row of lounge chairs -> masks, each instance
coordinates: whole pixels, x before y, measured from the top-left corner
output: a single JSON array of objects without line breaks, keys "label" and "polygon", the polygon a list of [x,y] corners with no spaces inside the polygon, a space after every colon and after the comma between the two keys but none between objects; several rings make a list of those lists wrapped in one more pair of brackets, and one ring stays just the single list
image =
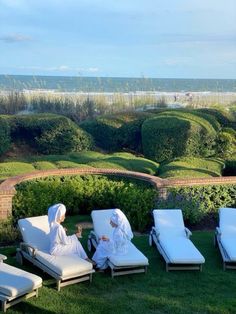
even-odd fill
[{"label": "row of lounge chairs", "polygon": [[[92,264],[76,256],[53,256],[49,254],[49,228],[47,215],[43,216],[20,219],[18,222],[19,229],[22,235],[23,241],[17,251],[17,260],[21,265],[24,259],[29,261],[56,279],[58,291],[64,286],[87,280],[92,281],[92,275],[94,272]],[[166,270],[201,270],[205,259],[194,245],[189,238],[191,233],[184,225],[182,213],[180,209],[161,209],[153,211],[154,223],[149,236],[149,245],[155,244],[158,250],[163,257],[166,263]],[[4,263],[5,256],[0,255],[0,299],[2,302],[2,310],[5,312],[7,308],[19,302],[23,299],[38,295],[38,290],[42,285],[42,280],[40,277]],[[236,209],[230,208],[221,208],[219,212],[219,226],[216,230],[215,238],[215,242],[218,246],[222,255],[224,268],[231,268],[235,267],[236,259],[236,248],[235,244],[236,234]],[[133,243],[130,243],[127,255],[112,255],[109,259],[108,263],[111,270],[112,277],[125,274],[146,272],[149,263],[147,258],[136,247]],[[109,209],[107,210],[95,210],[91,213],[94,229],[90,233],[88,239],[88,246],[89,252],[97,248],[99,238],[103,235],[111,236],[112,228],[109,222],[113,210]]]}]

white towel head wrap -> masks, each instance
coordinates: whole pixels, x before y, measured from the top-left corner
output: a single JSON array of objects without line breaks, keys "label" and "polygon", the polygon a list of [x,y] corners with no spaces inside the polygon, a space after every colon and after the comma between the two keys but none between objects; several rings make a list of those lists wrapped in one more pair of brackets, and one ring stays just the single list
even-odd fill
[{"label": "white towel head wrap", "polygon": [[52,227],[54,223],[57,223],[60,218],[66,213],[66,206],[60,203],[58,204],[52,205],[52,206],[48,208],[48,218],[49,226]]},{"label": "white towel head wrap", "polygon": [[133,235],[131,227],[129,222],[124,213],[119,209],[114,209],[114,210],[110,219],[111,219],[112,222],[117,225],[117,226],[126,236],[128,240],[131,240],[133,237]]}]

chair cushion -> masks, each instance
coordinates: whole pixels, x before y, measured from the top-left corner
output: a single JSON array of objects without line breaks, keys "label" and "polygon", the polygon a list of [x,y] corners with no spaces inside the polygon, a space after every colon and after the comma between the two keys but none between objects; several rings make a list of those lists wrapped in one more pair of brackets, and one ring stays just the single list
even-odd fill
[{"label": "chair cushion", "polygon": [[50,230],[49,227],[48,221],[48,217],[49,216],[45,215],[44,216],[40,216],[27,218],[18,220],[18,225],[23,238],[23,241],[33,246],[42,251],[49,251],[50,244],[49,235]]},{"label": "chair cushion", "polygon": [[135,247],[133,243],[130,242],[128,248],[128,253],[124,255],[111,255],[109,259],[115,266],[139,266],[144,265],[144,266],[148,265],[148,259]]},{"label": "chair cushion", "polygon": [[231,235],[235,237],[236,237],[236,208],[220,208],[219,213],[219,225],[222,235]]},{"label": "chair cushion", "polygon": [[160,236],[159,239],[161,246],[168,257],[170,261],[170,263],[179,264],[201,264],[205,262],[205,259],[194,245],[188,238],[180,236],[178,237],[166,237]]},{"label": "chair cushion", "polygon": [[173,237],[180,236],[186,237],[185,229],[182,212],[180,209],[155,209],[157,210],[153,210],[154,221],[157,232],[164,236],[169,236]]},{"label": "chair cushion", "polygon": [[220,239],[222,245],[227,253],[228,256],[232,262],[236,262],[236,244],[235,246],[236,240],[236,236],[232,237],[230,234],[230,236],[226,235],[222,235]]},{"label": "chair cushion", "polygon": [[40,277],[30,273],[17,268],[4,263],[0,263],[0,293],[5,295],[8,297],[16,297],[27,293],[35,289],[40,287],[42,284],[42,280]]},{"label": "chair cushion", "polygon": [[107,209],[103,210],[94,210],[91,212],[91,216],[93,221],[94,230],[97,236],[100,237],[103,235],[105,235],[110,238],[111,238],[113,231],[113,229],[110,224],[110,219],[112,215],[114,209]]},{"label": "chair cushion", "polygon": [[81,258],[76,255],[64,256],[54,256],[46,252],[41,251],[37,251],[36,254],[36,259],[53,271],[64,279],[71,278],[81,275],[92,270],[93,266],[91,263]]}]

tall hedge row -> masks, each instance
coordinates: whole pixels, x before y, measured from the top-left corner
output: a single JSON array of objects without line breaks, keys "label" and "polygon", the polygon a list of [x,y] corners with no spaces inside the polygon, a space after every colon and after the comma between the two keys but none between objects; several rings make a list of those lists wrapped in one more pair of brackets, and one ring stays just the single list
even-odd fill
[{"label": "tall hedge row", "polygon": [[1,117],[0,118],[0,155],[4,153],[9,149],[11,141],[10,132],[10,127],[9,122],[5,119]]},{"label": "tall hedge row", "polygon": [[99,117],[93,120],[85,121],[80,124],[80,127],[93,136],[95,141],[96,145],[108,151],[116,151],[124,149],[133,150],[138,152],[142,152],[141,133],[142,122],[152,115],[149,113],[126,113],[124,114],[119,114],[111,116],[107,116]]},{"label": "tall hedge row", "polygon": [[149,158],[160,162],[183,156],[196,156],[206,157],[214,154],[214,149],[217,132],[213,126],[205,119],[190,113],[172,110],[172,111],[162,112],[155,117],[148,119],[143,123],[142,130],[142,142],[144,155]]},{"label": "tall hedge row", "polygon": [[141,231],[145,230],[150,223],[150,210],[154,208],[156,193],[153,187],[144,182],[118,178],[108,178],[104,176],[66,176],[64,177],[51,177],[43,179],[39,179],[27,182],[23,182],[16,187],[17,193],[13,200],[13,213],[15,221],[21,217],[42,215],[47,213],[47,209],[51,204],[61,202],[65,204],[68,210],[68,214],[89,214],[94,209],[116,208],[117,207],[121,209],[126,213],[129,220],[134,228]]},{"label": "tall hedge row", "polygon": [[91,149],[93,142],[91,136],[81,129],[69,119],[63,116],[48,114],[43,114],[39,115],[23,115],[9,116],[4,118],[6,122],[10,124],[10,130],[12,141],[24,141],[38,152],[44,154],[61,154],[72,151],[80,151],[86,149]]}]

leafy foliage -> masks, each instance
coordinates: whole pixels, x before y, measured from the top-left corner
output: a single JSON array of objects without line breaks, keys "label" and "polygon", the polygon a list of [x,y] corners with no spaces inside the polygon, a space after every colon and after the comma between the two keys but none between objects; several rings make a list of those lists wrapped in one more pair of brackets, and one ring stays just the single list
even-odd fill
[{"label": "leafy foliage", "polygon": [[9,149],[11,141],[10,134],[10,128],[9,124],[7,120],[1,117],[0,118],[0,155],[7,151]]},{"label": "leafy foliage", "polygon": [[23,182],[17,186],[17,193],[13,200],[13,213],[14,219],[19,219],[20,217],[42,215],[46,213],[48,208],[51,204],[61,202],[65,204],[68,209],[68,214],[89,214],[94,208],[121,208],[127,215],[134,228],[141,231],[145,230],[150,222],[150,218],[148,214],[154,206],[154,201],[156,196],[156,192],[149,184],[131,180],[116,178],[107,178],[103,176],[69,176],[65,177],[51,177],[44,179],[39,179],[28,182]]}]

